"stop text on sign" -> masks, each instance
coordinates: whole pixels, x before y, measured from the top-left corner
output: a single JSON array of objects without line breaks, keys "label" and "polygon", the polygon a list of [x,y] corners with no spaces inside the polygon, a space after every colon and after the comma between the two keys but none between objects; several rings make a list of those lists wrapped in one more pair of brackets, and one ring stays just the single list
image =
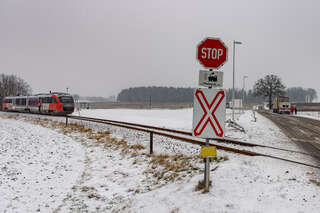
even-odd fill
[{"label": "stop text on sign", "polygon": [[223,55],[224,51],[223,49],[209,48],[205,48],[205,47],[201,49],[201,58],[206,59],[217,59],[219,60]]},{"label": "stop text on sign", "polygon": [[198,60],[204,67],[209,68],[213,68],[217,69],[221,67],[227,60],[228,50],[227,46],[218,38],[206,38],[198,44],[197,49],[197,58]]}]

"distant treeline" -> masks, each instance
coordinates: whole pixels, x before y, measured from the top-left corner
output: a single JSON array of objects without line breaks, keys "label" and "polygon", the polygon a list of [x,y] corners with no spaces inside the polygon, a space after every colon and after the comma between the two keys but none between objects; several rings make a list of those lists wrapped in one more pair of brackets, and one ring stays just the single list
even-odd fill
[{"label": "distant treeline", "polygon": [[185,88],[163,87],[157,87],[153,86],[155,87],[138,87],[126,89],[122,90],[118,95],[117,100],[121,102],[150,102],[148,101],[157,102],[192,102],[193,100],[193,95],[194,89],[192,88]]},{"label": "distant treeline", "polygon": [[[117,96],[117,101],[122,102],[184,102],[193,102],[194,88],[185,88],[163,87],[154,87],[136,87],[127,89],[123,89]],[[308,96],[308,101],[312,102],[317,96],[317,92],[313,89],[305,89],[301,87],[295,87],[286,89],[286,95],[289,96],[291,102],[305,102]],[[254,103],[266,101],[261,97],[256,97],[253,92],[253,90],[244,91],[240,89],[235,89],[235,99],[242,99],[243,95],[246,103]],[[228,102],[232,100],[232,89],[226,89],[227,101]]]},{"label": "distant treeline", "polygon": [[81,101],[98,102],[113,102],[117,101],[115,100],[115,96],[111,96],[107,98],[106,97],[92,96],[81,96],[77,94],[73,94],[74,99],[77,100]]},{"label": "distant treeline", "polygon": [[288,88],[286,91],[286,96],[288,96],[291,102],[313,102],[316,98],[317,100],[317,92],[313,89],[311,88],[305,89],[301,87],[291,87],[293,88]]}]

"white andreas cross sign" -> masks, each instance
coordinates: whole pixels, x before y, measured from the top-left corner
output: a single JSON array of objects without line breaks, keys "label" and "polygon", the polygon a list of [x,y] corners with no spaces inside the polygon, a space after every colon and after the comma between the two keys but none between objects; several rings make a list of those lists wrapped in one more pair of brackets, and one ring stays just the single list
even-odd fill
[{"label": "white andreas cross sign", "polygon": [[197,89],[195,92],[193,114],[193,136],[197,136],[203,138],[220,138],[224,137],[225,127],[225,91],[220,89]]}]

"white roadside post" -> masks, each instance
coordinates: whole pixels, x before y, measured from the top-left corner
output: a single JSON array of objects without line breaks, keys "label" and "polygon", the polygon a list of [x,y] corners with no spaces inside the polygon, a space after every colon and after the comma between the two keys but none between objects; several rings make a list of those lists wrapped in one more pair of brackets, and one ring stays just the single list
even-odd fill
[{"label": "white roadside post", "polygon": [[235,41],[234,39],[233,44],[233,82],[232,97],[232,120],[235,121],[234,116],[234,102],[235,90],[234,92],[235,88],[235,44],[241,44],[243,43],[239,41]]},{"label": "white roadside post", "polygon": [[223,138],[225,130],[225,114],[226,98],[225,91],[222,89],[223,85],[223,72],[217,70],[213,71],[213,69],[219,69],[227,60],[227,48],[223,42],[218,38],[207,38],[200,42],[197,48],[197,58],[204,67],[209,68],[209,70],[200,70],[199,75],[199,85],[207,88],[199,88],[195,90],[193,106],[193,128],[192,132],[193,136],[204,138],[206,141],[205,146],[202,146],[200,156],[204,158],[205,167],[204,178],[205,191],[208,192],[210,184],[210,158],[216,157],[216,149],[214,146],[210,146],[209,141],[210,139]]},{"label": "white roadside post", "polygon": [[243,82],[242,97],[242,107],[244,113],[244,109],[245,95],[245,79],[249,77],[245,75],[244,77],[243,75]]}]

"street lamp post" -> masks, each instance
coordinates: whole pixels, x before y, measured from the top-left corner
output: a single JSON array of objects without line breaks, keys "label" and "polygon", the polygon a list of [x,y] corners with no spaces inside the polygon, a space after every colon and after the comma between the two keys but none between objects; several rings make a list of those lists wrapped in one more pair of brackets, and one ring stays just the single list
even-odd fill
[{"label": "street lamp post", "polygon": [[245,79],[249,77],[245,75],[244,77],[243,75],[243,84],[242,97],[242,105],[244,110],[244,101],[245,97],[244,99],[245,94],[244,96],[245,92]]},{"label": "street lamp post", "polygon": [[233,44],[233,83],[232,98],[232,119],[234,122],[234,102],[235,88],[234,90],[235,82],[235,44],[241,44],[243,43],[239,41],[235,41],[234,39]]}]

